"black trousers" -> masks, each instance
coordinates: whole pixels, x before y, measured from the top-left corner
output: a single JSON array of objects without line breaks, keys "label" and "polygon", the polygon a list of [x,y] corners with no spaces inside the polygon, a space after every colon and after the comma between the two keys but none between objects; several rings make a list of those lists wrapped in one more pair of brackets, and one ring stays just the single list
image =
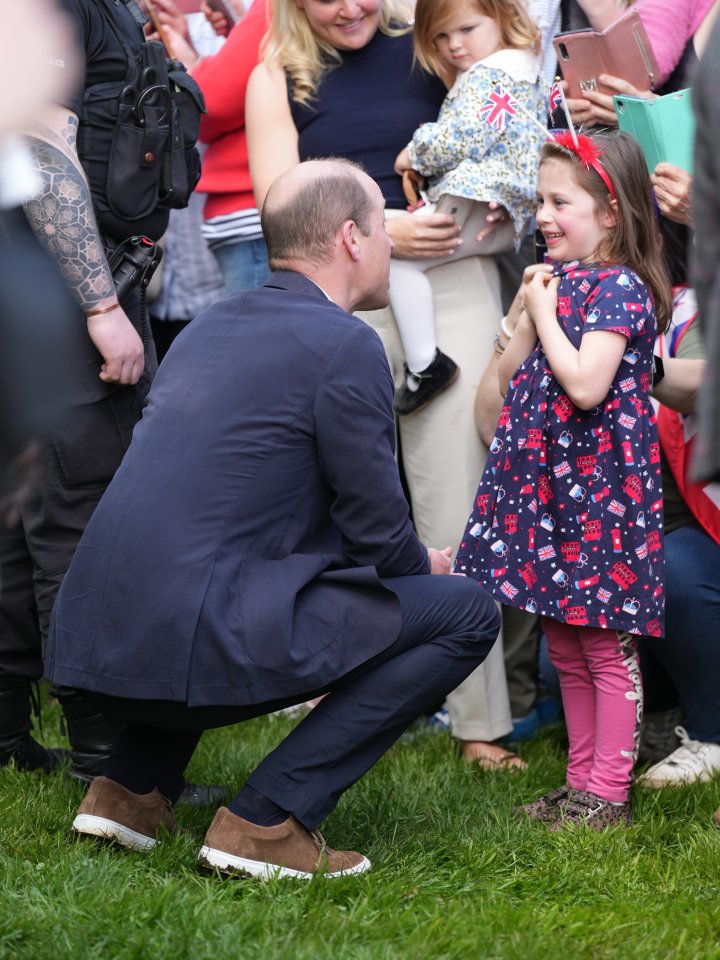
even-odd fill
[{"label": "black trousers", "polygon": [[42,655],[52,608],[57,592],[87,523],[129,445],[133,428],[140,417],[150,381],[144,377],[138,385],[121,388],[96,402],[69,407],[60,414],[47,442],[42,474],[39,485],[22,506],[20,522],[12,529],[0,528],[0,674],[34,681],[42,676]]},{"label": "black trousers", "polygon": [[[254,771],[246,782],[312,829],[333,810],[343,792],[361,777],[389,748],[413,720],[436,705],[484,660],[497,636],[501,621],[494,601],[473,581],[455,576],[425,576],[384,580],[400,601],[403,626],[397,639],[387,649],[346,676],[339,677],[323,700]],[[122,783],[123,779],[150,792],[156,786],[174,802],[184,786],[184,772],[203,730],[240,722],[295,703],[298,697],[246,706],[189,707],[181,703],[114,698],[86,693],[106,715],[128,724],[115,746],[104,773]],[[305,699],[327,691],[307,690]]]}]

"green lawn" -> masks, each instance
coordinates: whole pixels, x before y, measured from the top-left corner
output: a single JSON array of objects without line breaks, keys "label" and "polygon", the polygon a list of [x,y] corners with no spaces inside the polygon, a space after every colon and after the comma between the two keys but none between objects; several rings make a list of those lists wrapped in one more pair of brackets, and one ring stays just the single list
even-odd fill
[{"label": "green lawn", "polygon": [[[512,807],[563,781],[563,735],[556,727],[521,749],[531,768],[520,776],[469,769],[458,759],[447,734],[422,730],[405,737],[343,800],[323,829],[331,844],[362,850],[373,862],[374,870],[356,879],[262,882],[219,878],[196,869],[195,856],[213,812],[180,809],[181,832],[144,856],[73,836],[69,825],[84,791],[81,785],[66,779],[0,770],[0,959],[123,958],[305,960],[349,958],[423,960],[466,958],[529,960],[577,958],[639,960],[720,958],[720,831],[709,825],[712,812],[720,803],[720,782],[659,792],[636,791],[635,826],[602,834],[579,830],[553,835],[541,825],[513,820]],[[267,718],[205,735],[190,772],[196,780],[240,786],[249,771],[292,725],[286,718]],[[46,711],[46,741],[58,743],[56,712]]]}]

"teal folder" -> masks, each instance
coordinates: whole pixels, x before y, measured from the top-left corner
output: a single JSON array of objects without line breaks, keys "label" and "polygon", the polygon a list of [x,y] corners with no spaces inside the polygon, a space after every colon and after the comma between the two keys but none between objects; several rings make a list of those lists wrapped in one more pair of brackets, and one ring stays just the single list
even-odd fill
[{"label": "teal folder", "polygon": [[623,96],[614,96],[613,101],[620,129],[630,134],[639,142],[651,174],[659,162],[669,162],[692,174],[695,125],[690,89],[685,89],[653,99],[646,99]]}]

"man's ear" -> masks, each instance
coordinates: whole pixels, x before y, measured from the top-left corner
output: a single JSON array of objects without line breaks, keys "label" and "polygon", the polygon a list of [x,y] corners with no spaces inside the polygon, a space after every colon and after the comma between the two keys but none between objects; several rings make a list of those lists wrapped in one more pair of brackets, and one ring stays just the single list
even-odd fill
[{"label": "man's ear", "polygon": [[356,223],[352,220],[346,220],[341,227],[341,236],[343,244],[351,258],[356,261],[360,259],[360,246],[358,240],[358,228]]}]

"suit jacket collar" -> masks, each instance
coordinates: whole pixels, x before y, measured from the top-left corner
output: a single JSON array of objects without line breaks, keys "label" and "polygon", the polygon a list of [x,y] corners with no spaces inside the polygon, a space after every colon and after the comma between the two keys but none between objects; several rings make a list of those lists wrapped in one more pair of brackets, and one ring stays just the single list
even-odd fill
[{"label": "suit jacket collar", "polygon": [[315,296],[319,299],[329,303],[333,303],[325,294],[317,284],[304,275],[297,272],[284,270],[279,270],[273,272],[263,286],[276,288],[300,292],[311,296]]}]

